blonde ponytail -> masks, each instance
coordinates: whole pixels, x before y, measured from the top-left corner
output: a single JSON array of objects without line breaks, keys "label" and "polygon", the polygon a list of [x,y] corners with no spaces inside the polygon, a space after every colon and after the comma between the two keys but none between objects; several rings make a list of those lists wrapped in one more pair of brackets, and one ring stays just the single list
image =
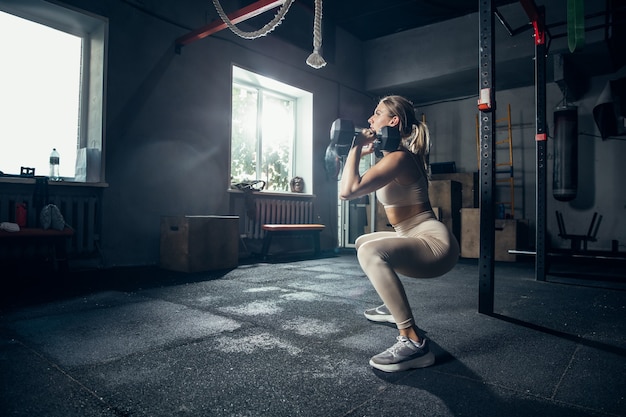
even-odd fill
[{"label": "blonde ponytail", "polygon": [[417,123],[412,125],[412,131],[410,135],[404,139],[404,147],[421,158],[424,165],[425,171],[428,172],[429,153],[431,144],[430,139],[430,133],[426,124],[418,120]]}]

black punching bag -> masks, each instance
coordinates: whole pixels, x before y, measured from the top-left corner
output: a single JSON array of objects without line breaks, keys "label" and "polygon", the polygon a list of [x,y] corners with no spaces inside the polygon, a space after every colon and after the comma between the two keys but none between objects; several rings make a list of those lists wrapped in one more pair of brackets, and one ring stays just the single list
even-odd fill
[{"label": "black punching bag", "polygon": [[570,201],[574,199],[577,193],[578,167],[578,130],[577,107],[567,107],[565,108],[559,108],[554,111],[554,138],[553,193],[555,199],[561,201]]}]

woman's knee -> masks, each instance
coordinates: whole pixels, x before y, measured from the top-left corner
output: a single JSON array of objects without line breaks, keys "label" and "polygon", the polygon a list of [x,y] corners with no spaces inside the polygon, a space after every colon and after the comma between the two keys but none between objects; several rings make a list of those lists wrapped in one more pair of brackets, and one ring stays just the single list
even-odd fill
[{"label": "woman's knee", "polygon": [[371,241],[357,239],[355,243],[357,251],[357,255],[360,255],[366,253],[371,253],[373,249],[373,246]]},{"label": "woman's knee", "polygon": [[355,242],[355,246],[357,250],[365,243],[386,238],[392,237],[396,237],[395,232],[374,232],[370,233],[361,235],[357,238]]},{"label": "woman's knee", "polygon": [[364,244],[371,241],[376,239],[378,234],[374,233],[370,233],[368,234],[364,234],[359,236],[355,241],[355,246],[357,250]]},{"label": "woman's knee", "polygon": [[372,241],[370,241],[362,244],[357,250],[357,258],[360,264],[364,268],[370,267],[376,263],[386,262],[384,252],[380,250],[379,245]]}]

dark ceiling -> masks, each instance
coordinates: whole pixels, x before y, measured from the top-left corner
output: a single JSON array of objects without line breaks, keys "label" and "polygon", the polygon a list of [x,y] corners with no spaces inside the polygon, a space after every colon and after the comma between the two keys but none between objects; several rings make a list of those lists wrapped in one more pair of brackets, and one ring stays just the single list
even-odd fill
[{"label": "dark ceiling", "polygon": [[[324,0],[322,22],[324,31],[323,55],[330,64],[336,54],[332,31],[338,27],[364,42],[401,32],[436,24],[478,13],[480,0]],[[534,3],[535,7],[544,9],[547,32],[549,59],[567,51],[567,6],[570,0],[492,0],[501,24],[496,21],[496,26],[501,31],[503,26],[510,37],[525,36],[528,55],[498,62],[498,76],[497,89],[510,89],[534,84],[532,37],[533,31],[523,3]],[[575,82],[586,86],[590,77],[612,73],[626,62],[622,46],[626,41],[626,0],[607,0],[584,2],[586,43],[583,50],[567,56],[567,72],[581,75],[584,79],[577,77]],[[476,93],[477,71],[467,71],[445,68],[445,75],[425,77],[408,82],[404,80],[398,84],[381,86],[387,91],[391,89],[398,94],[406,95],[421,103],[435,102],[453,97],[465,97]],[[295,0],[288,16],[276,30],[275,34],[306,50],[313,46],[310,29],[315,8],[315,0]],[[260,15],[250,20],[250,26],[257,29],[267,23],[267,15]],[[232,1],[242,6],[253,4],[256,0],[220,0],[224,2]],[[436,39],[444,44],[454,40],[455,33],[443,34],[449,39]],[[554,64],[550,61],[547,66],[550,71]],[[548,74],[548,82],[553,81],[553,75]],[[370,90],[371,94],[381,94],[380,91]],[[231,4],[228,12],[238,8]],[[611,43],[606,41],[608,35],[612,36]],[[566,72],[565,63],[562,71]]]},{"label": "dark ceiling", "polygon": [[[337,25],[362,41],[369,40],[383,36],[432,24],[478,12],[479,0],[325,0],[323,4],[323,19],[330,19]],[[495,7],[518,2],[520,0],[496,0],[494,3]],[[295,0],[314,10],[314,0]]]}]

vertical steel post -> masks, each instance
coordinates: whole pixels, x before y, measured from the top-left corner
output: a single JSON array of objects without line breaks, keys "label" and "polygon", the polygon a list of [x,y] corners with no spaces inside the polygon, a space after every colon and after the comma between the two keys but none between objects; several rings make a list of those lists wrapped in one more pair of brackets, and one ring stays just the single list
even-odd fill
[{"label": "vertical steel post", "polygon": [[495,242],[495,205],[494,201],[495,179],[495,155],[494,151],[495,141],[495,58],[494,13],[493,0],[479,0],[479,98],[478,105],[480,112],[480,121],[479,125],[480,137],[480,173],[479,177],[480,201],[480,243],[479,266],[479,313],[493,314],[494,302],[494,264]]},{"label": "vertical steel post", "polygon": [[536,213],[536,234],[535,239],[536,253],[535,270],[536,280],[545,281],[547,268],[546,263],[547,254],[546,235],[547,226],[546,222],[547,204],[547,133],[546,110],[546,44],[545,21],[545,8],[540,6],[537,10],[536,18],[532,22],[535,34],[535,77],[536,99]]}]

